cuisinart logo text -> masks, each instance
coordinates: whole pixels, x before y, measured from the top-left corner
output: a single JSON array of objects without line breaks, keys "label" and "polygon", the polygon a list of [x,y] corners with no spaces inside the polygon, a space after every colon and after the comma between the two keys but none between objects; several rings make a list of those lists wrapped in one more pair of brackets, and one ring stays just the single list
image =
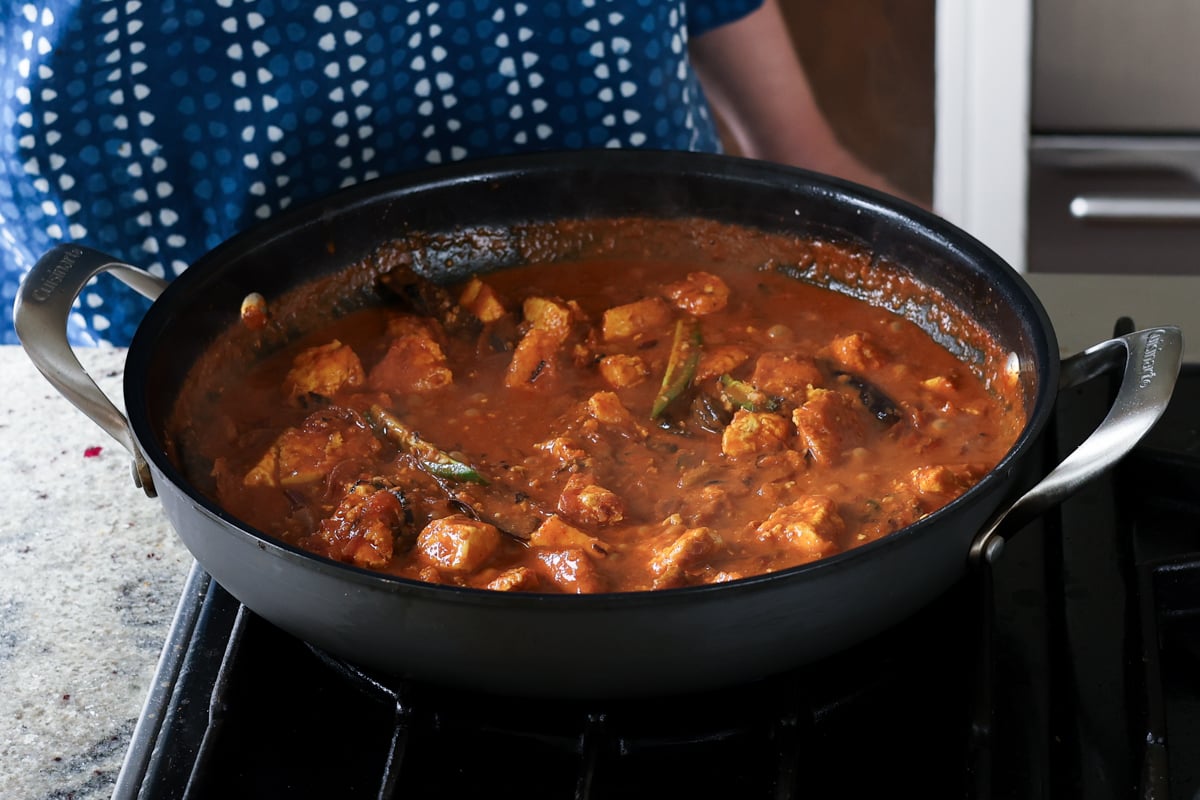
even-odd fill
[{"label": "cuisinart logo text", "polygon": [[1146,342],[1146,348],[1142,356],[1140,376],[1138,387],[1143,389],[1149,386],[1153,379],[1157,374],[1155,369],[1158,356],[1163,347],[1162,338],[1162,331],[1154,331],[1148,335]]},{"label": "cuisinart logo text", "polygon": [[52,269],[42,282],[35,288],[32,294],[33,298],[39,302],[46,302],[75,264],[84,251],[78,248],[72,248],[63,253],[57,264]]}]

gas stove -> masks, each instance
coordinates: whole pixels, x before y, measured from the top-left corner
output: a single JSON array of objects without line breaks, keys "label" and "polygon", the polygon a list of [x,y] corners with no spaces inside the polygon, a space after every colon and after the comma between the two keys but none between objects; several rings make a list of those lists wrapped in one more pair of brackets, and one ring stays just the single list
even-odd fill
[{"label": "gas stove", "polygon": [[[928,798],[1200,798],[1200,573],[1200,364],[1188,364],[1165,417],[1122,465],[1013,537],[997,565],[975,569],[957,586],[897,627],[834,657],[760,682],[696,695],[609,701],[552,701],[489,696],[374,675],[315,650],[254,616],[197,567],[191,574],[113,798],[262,796],[363,798],[458,797],[497,792],[535,798],[727,797],[766,798],[913,794]],[[1057,463],[1104,416],[1112,387],[1100,379],[1061,394],[1056,418],[1042,445],[1047,465]]]}]

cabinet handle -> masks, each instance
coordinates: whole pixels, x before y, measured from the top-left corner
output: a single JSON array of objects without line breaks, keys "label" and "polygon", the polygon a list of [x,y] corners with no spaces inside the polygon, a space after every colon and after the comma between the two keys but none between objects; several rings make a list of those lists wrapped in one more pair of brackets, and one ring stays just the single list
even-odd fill
[{"label": "cabinet handle", "polygon": [[1091,195],[1079,195],[1072,199],[1069,205],[1070,216],[1080,220],[1143,222],[1153,222],[1200,221],[1200,197],[1170,197]]}]

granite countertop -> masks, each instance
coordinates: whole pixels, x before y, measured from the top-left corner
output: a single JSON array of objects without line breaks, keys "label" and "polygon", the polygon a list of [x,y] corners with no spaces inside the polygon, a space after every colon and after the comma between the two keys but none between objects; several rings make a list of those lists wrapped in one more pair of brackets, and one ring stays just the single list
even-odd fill
[{"label": "granite countertop", "polygon": [[[0,796],[16,800],[109,798],[145,698],[192,560],[168,523],[159,503],[133,485],[127,452],[83,414],[75,409],[38,373],[20,347],[0,346],[0,440],[3,513],[0,517],[0,737]],[[98,384],[120,405],[124,350],[81,350],[80,359]]]}]

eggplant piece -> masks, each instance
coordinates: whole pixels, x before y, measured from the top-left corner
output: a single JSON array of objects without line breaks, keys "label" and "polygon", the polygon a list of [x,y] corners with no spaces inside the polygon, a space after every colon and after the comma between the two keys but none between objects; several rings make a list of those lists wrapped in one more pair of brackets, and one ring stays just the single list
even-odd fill
[{"label": "eggplant piece", "polygon": [[726,373],[717,378],[715,393],[705,390],[699,391],[691,404],[691,420],[703,430],[713,433],[721,434],[731,422],[735,413],[738,409],[754,412],[778,412],[785,404],[782,398],[769,395],[748,382],[737,379]]},{"label": "eggplant piece", "polygon": [[833,374],[838,379],[857,390],[860,401],[865,408],[880,421],[889,426],[896,424],[903,419],[903,414],[896,403],[874,384],[861,377],[849,372],[834,370]]},{"label": "eggplant piece", "polygon": [[504,534],[523,543],[528,543],[529,537],[552,515],[525,493],[498,482],[486,484],[456,485],[442,479],[436,479],[455,507],[468,516],[491,524]]},{"label": "eggplant piece", "polygon": [[511,314],[507,314],[497,320],[485,325],[477,343],[477,352],[480,356],[496,353],[512,353],[515,349],[520,337],[516,321]]},{"label": "eggplant piece", "polygon": [[732,420],[733,412],[723,399],[702,391],[693,401],[691,405],[691,414],[693,422],[702,429],[711,433],[721,434]]}]

